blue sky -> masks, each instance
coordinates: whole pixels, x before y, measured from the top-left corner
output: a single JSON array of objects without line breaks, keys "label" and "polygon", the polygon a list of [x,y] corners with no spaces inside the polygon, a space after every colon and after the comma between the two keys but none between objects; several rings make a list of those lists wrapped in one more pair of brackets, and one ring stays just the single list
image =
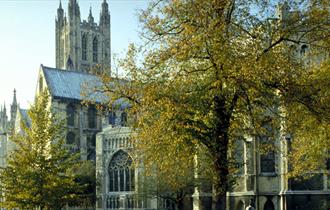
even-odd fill
[{"label": "blue sky", "polygon": [[[51,67],[55,67],[55,21],[56,11],[59,4],[59,0],[0,0],[0,99],[0,104],[6,103],[7,110],[9,110],[9,106],[12,101],[14,87],[17,91],[17,98],[22,108],[26,108],[32,103],[36,86],[37,74],[40,64]],[[145,9],[150,1],[146,0],[108,0],[111,17],[111,34],[112,54],[123,54],[130,42],[139,42],[139,37],[140,25],[138,19],[138,14],[141,9]],[[100,7],[103,0],[78,0],[80,6],[81,16],[82,20],[87,18],[89,12],[89,8],[92,7],[93,16],[98,23],[99,17]],[[67,11],[68,0],[61,0],[65,11]]]}]

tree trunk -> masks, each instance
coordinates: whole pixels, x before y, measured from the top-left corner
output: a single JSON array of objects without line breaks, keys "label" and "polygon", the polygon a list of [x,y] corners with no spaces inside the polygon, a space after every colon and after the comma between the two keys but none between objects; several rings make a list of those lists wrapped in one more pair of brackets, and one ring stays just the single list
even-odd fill
[{"label": "tree trunk", "polygon": [[176,203],[176,209],[179,210],[183,210],[184,204],[183,203],[183,199],[179,199]]},{"label": "tree trunk", "polygon": [[228,135],[230,124],[230,110],[226,109],[225,98],[221,95],[219,96],[215,96],[214,101],[215,123],[215,127],[213,135],[214,137],[213,146],[214,168],[216,173],[215,188],[215,210],[226,210],[226,193],[228,189],[228,176],[229,172],[228,165],[228,153],[229,135]]},{"label": "tree trunk", "polygon": [[226,210],[226,193],[228,189],[228,175],[229,171],[228,168],[228,164],[227,153],[228,143],[225,145],[221,145],[222,148],[223,146],[222,152],[221,152],[216,156],[215,163],[215,169],[217,174],[215,184],[215,193],[214,198],[215,206],[215,210]]},{"label": "tree trunk", "polygon": [[215,209],[218,210],[226,210],[226,193],[219,193],[221,194],[216,194],[215,197],[214,201],[215,203]]}]

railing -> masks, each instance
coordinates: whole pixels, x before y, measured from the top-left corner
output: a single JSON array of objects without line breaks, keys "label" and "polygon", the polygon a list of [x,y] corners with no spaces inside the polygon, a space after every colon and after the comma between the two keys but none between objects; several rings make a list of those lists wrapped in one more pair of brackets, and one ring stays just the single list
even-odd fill
[{"label": "railing", "polygon": [[155,208],[151,208],[148,204],[147,199],[142,197],[135,194],[128,194],[124,195],[108,195],[106,201],[106,209],[109,210],[156,210]]}]

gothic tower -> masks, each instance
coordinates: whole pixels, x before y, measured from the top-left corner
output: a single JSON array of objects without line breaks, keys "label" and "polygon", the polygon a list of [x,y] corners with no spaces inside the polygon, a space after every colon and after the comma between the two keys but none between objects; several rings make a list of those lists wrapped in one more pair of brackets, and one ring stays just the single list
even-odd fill
[{"label": "gothic tower", "polygon": [[4,103],[3,108],[1,105],[0,112],[0,133],[4,133],[8,131],[7,130],[8,118],[6,108]]},{"label": "gothic tower", "polygon": [[10,116],[11,116],[10,120],[10,124],[11,128],[14,128],[15,121],[16,119],[16,115],[18,107],[16,95],[16,89],[14,89],[13,101],[10,108]]},{"label": "gothic tower", "polygon": [[81,21],[79,4],[78,4],[77,0],[70,0],[68,6],[68,18],[65,14],[61,2],[57,11],[56,24],[56,67],[62,69],[86,72],[89,72],[92,67],[96,65],[101,65],[102,69],[109,69],[111,57],[110,49],[110,15],[107,2],[104,0],[102,4],[102,9],[100,15],[100,20],[99,24],[95,23],[92,13],[92,9],[90,9],[88,20]]}]

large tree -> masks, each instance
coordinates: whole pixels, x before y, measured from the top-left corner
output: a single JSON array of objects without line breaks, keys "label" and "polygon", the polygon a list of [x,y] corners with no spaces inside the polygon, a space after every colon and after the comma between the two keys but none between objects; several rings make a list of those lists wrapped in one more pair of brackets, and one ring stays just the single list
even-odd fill
[{"label": "large tree", "polygon": [[21,123],[21,132],[12,134],[11,139],[15,144],[15,149],[10,154],[7,167],[1,170],[0,179],[0,186],[3,191],[5,207],[10,208],[31,209],[38,207],[41,209],[61,209],[66,203],[76,200],[83,187],[75,181],[76,175],[70,172],[70,168],[77,163],[77,156],[71,154],[63,145],[65,129],[63,121],[54,113],[50,112],[50,96],[45,93],[37,97],[34,106],[33,104],[28,112],[31,123],[29,128],[23,120]]},{"label": "large tree", "polygon": [[[228,190],[232,159],[228,153],[235,141],[245,136],[255,137],[267,134],[268,124],[284,133],[293,135],[298,143],[291,160],[297,163],[303,159],[305,164],[297,164],[294,171],[302,171],[303,167],[312,165],[316,168],[324,167],[324,162],[325,154],[325,149],[329,147],[328,134],[330,104],[329,91],[329,68],[330,34],[328,1],[295,1],[282,5],[278,11],[279,18],[275,18],[275,4],[279,2],[263,0],[160,0],[150,4],[149,8],[141,13],[141,21],[144,27],[142,34],[146,41],[142,49],[142,62],[136,59],[141,58],[134,46],[130,47],[127,57],[120,65],[127,72],[126,81],[114,79],[106,75],[101,76],[103,84],[94,90],[106,93],[111,108],[118,98],[127,98],[131,104],[131,113],[135,116],[136,144],[146,167],[163,171],[180,163],[185,165],[200,148],[205,152],[205,159],[211,166],[210,170],[213,174],[217,200],[216,209],[226,209],[226,191]],[[305,149],[311,145],[307,139],[313,139],[314,149]],[[286,9],[290,6],[301,11],[294,13]],[[308,60],[305,55],[306,48],[301,49],[302,45],[308,47]]]}]

